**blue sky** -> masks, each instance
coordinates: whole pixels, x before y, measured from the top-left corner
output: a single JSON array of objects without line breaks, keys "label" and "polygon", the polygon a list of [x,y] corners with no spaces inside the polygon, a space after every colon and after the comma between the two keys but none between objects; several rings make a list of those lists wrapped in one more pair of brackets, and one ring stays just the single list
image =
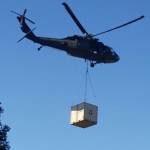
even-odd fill
[{"label": "blue sky", "polygon": [[[70,107],[84,101],[84,78],[86,65],[84,60],[68,56],[61,51],[50,48],[43,48],[40,52],[36,51],[39,46],[26,39],[17,45],[17,41],[24,35],[21,31],[15,15],[10,13],[11,9],[21,14],[26,7],[28,9],[26,16],[35,22],[37,29],[33,32],[39,36],[43,36],[61,38],[71,35],[77,34],[82,35],[82,34],[60,3],[65,2],[61,0],[50,1],[46,0],[38,1],[32,0],[16,0],[10,1],[6,0],[2,0],[0,7],[1,29],[0,27],[1,38],[0,61],[0,100],[5,111],[1,120],[12,128],[7,138],[10,142],[11,150],[31,150],[52,149],[57,150],[61,149],[65,150],[72,149],[72,150],[81,149],[92,150],[90,149],[117,150],[133,150],[150,149],[150,68],[150,48],[149,44],[150,34],[150,4],[149,0],[139,0],[135,1],[127,0],[94,0],[94,2],[90,0],[65,0],[69,5],[87,31],[94,34],[127,22],[142,15],[146,15],[144,19],[131,25],[115,31],[97,37],[101,40],[101,41],[110,46],[117,52],[120,57],[120,61],[114,64],[100,64],[89,70],[96,96],[95,100],[90,86],[88,86],[87,98],[87,102],[98,105],[99,109],[98,124],[92,127],[85,129],[78,128],[70,125]],[[30,28],[36,27],[29,23]]]}]

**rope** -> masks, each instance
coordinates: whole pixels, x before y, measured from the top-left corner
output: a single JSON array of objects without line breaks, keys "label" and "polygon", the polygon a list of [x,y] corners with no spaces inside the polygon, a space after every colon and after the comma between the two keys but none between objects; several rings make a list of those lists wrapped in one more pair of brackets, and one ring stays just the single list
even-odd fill
[{"label": "rope", "polygon": [[86,74],[85,78],[86,76],[85,81],[85,88],[84,97],[84,101],[86,101],[87,97],[87,88],[88,80],[89,78],[91,89],[92,87],[92,91],[95,99],[96,99],[96,95],[94,89],[90,76],[88,69],[88,61],[87,61]]},{"label": "rope", "polygon": [[85,88],[84,97],[84,101],[86,101],[87,95],[87,83],[88,71],[88,62],[87,60],[87,64],[85,78],[86,76],[85,81]]},{"label": "rope", "polygon": [[88,76],[91,86],[94,97],[96,100],[96,95],[94,89],[91,79],[89,74],[88,72]]}]

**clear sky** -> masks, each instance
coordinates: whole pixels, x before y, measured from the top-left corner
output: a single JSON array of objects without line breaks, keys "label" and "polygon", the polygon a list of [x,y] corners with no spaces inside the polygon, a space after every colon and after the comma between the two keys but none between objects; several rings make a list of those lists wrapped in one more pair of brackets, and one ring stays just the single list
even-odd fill
[{"label": "clear sky", "polygon": [[37,27],[34,33],[39,36],[62,38],[73,34],[83,35],[67,13],[65,9],[61,4],[63,0],[44,0],[40,1],[32,0],[1,0],[0,10],[1,26],[0,30],[1,36],[0,61],[0,100],[5,111],[2,117],[2,122],[7,124],[12,128],[8,135],[8,139],[10,142],[11,150],[71,150],[90,150],[92,149],[97,150],[150,150],[150,41],[150,0],[144,0],[65,0],[69,5],[87,31],[93,34],[106,30],[141,16],[145,15],[144,19],[131,25],[115,31],[97,37],[101,40],[101,41],[110,46],[117,52],[120,57],[120,61],[113,64],[100,64],[89,70],[90,75],[96,95],[96,100],[94,97],[91,89],[88,83],[87,102],[98,105],[99,109],[98,124],[89,128],[83,129],[69,125],[71,106],[84,101],[84,92],[85,72],[86,64],[84,60],[69,56],[65,53],[51,48],[43,48],[40,52],[36,49],[40,46],[26,39],[25,39],[17,45],[17,41],[24,35],[21,31],[15,15],[9,12],[12,10],[21,13],[27,8],[27,17],[34,21],[37,25],[27,24],[32,28]]}]

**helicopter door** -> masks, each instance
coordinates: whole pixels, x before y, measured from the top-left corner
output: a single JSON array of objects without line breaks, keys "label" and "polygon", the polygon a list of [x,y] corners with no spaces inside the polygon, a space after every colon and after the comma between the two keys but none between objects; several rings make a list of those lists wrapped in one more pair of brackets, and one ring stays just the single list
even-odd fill
[{"label": "helicopter door", "polygon": [[73,50],[76,49],[78,44],[76,40],[71,40],[67,42],[68,48],[69,49]]},{"label": "helicopter door", "polygon": [[78,41],[77,44],[77,48],[78,50],[87,51],[89,48],[89,46],[87,42],[83,41]]}]

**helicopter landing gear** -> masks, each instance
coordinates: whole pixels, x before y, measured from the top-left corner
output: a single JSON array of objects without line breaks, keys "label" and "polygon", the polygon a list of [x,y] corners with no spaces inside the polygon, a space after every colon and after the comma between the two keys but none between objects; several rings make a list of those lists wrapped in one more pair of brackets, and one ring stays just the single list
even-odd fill
[{"label": "helicopter landing gear", "polygon": [[93,67],[96,65],[94,63],[90,63],[90,67],[94,68]]},{"label": "helicopter landing gear", "polygon": [[96,63],[91,62],[90,65],[90,67],[94,68],[92,67],[94,67]]},{"label": "helicopter landing gear", "polygon": [[45,46],[43,45],[39,47],[38,50],[39,52],[41,49],[42,48]]}]

